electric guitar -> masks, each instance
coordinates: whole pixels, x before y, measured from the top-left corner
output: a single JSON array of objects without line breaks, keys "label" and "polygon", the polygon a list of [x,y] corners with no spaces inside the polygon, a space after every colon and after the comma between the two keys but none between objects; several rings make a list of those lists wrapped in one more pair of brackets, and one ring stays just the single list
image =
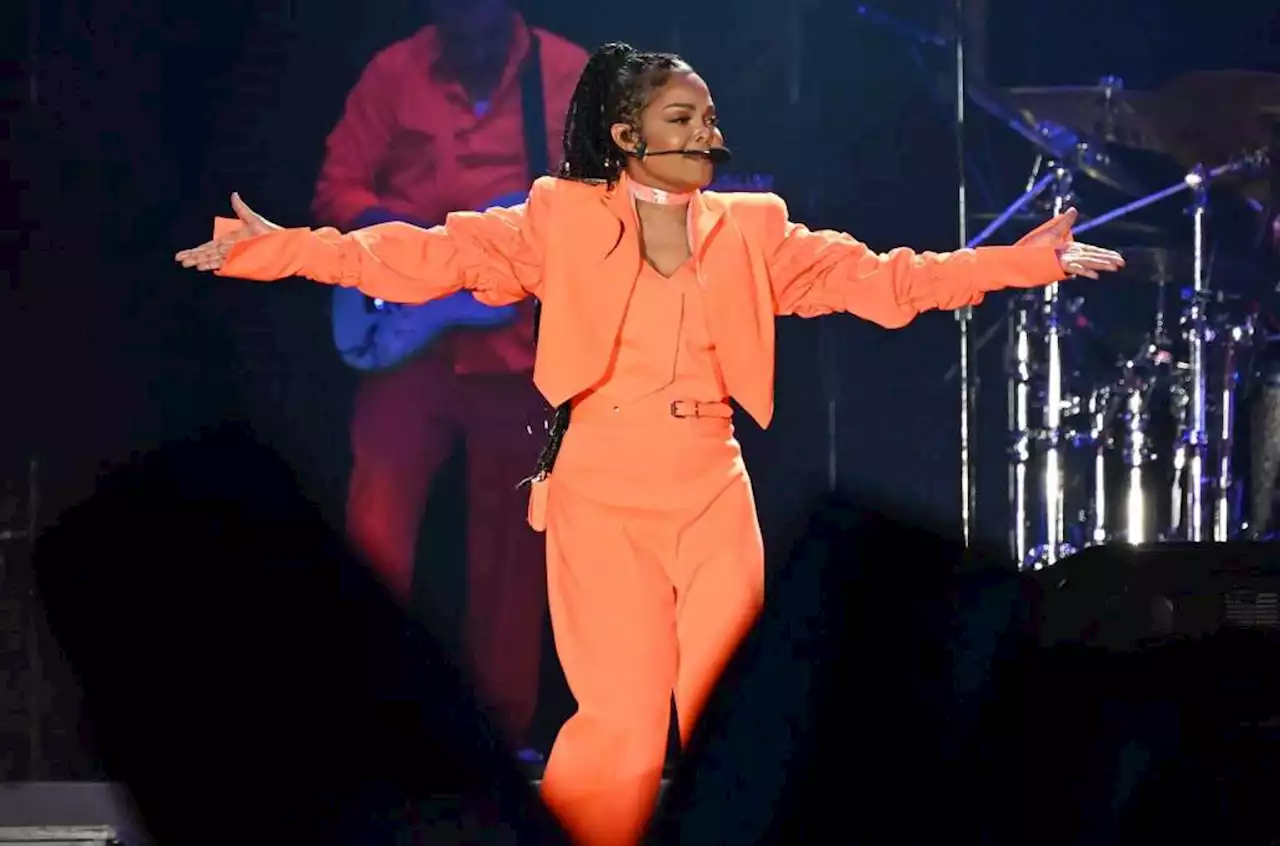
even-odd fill
[{"label": "electric guitar", "polygon": [[[395,304],[367,296],[355,288],[336,287],[334,291],[331,314],[333,341],[344,363],[358,371],[371,372],[394,368],[427,349],[442,334],[456,327],[493,328],[509,323],[517,317],[515,305],[496,307],[482,304],[468,291],[461,291],[427,303],[415,305]],[[526,202],[528,190],[501,195],[480,209],[509,207]]]},{"label": "electric guitar", "polygon": [[[336,287],[333,292],[332,313],[332,333],[335,346],[344,363],[357,371],[372,372],[394,368],[426,350],[441,335],[455,327],[494,328],[510,323],[516,316],[515,305],[496,307],[482,304],[468,291],[461,291],[428,303],[416,305],[395,304],[369,297],[354,288]],[[709,190],[725,192],[755,192],[772,190],[772,176],[760,174],[743,176],[727,175],[713,182]],[[480,209],[515,206],[526,201],[528,191],[504,194]]]}]

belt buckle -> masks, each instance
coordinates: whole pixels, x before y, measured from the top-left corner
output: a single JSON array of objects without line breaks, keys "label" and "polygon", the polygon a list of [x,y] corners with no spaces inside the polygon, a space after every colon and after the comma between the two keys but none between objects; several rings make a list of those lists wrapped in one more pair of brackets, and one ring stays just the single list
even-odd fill
[{"label": "belt buckle", "polygon": [[[676,400],[671,402],[670,407],[671,416],[682,419],[689,418],[700,418],[700,403],[693,401],[686,401]],[[684,414],[680,413],[680,406],[686,403],[692,403],[694,410],[694,414]]]}]

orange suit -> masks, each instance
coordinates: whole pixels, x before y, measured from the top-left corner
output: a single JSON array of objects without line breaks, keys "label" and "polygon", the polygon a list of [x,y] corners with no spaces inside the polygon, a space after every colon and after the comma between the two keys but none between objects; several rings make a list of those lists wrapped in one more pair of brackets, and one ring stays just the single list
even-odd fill
[{"label": "orange suit", "polygon": [[843,310],[890,328],[904,327],[921,311],[977,304],[988,290],[1043,285],[1064,278],[1054,246],[994,247],[936,255],[900,249],[879,255],[842,232],[812,231],[789,220],[784,202],[771,194],[695,194],[689,211],[693,258],[668,280],[644,262],[626,176],[616,187],[546,178],[536,181],[525,207],[451,214],[444,225],[427,230],[391,222],[341,236],[336,230],[285,229],[236,244],[219,274],[265,281],[298,274],[324,283],[352,286],[389,301],[420,303],[465,288],[494,306],[536,295],[543,307],[534,379],[549,404],[573,401],[572,421],[551,476],[538,490],[530,520],[547,528],[548,591],[557,649],[579,709],[561,730],[547,763],[542,794],[578,843],[636,843],[657,799],[673,692],[684,740],[722,666],[756,616],[763,596],[763,551],[750,485],[729,417],[729,397],[765,427],[773,413],[774,320],[777,315],[817,316]]}]

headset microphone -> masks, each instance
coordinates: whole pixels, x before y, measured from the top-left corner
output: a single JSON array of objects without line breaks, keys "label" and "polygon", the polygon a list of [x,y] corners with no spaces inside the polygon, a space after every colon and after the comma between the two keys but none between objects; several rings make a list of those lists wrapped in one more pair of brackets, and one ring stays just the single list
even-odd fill
[{"label": "headset microphone", "polygon": [[725,165],[731,161],[732,154],[728,147],[715,147],[703,149],[678,149],[654,151],[648,151],[642,141],[637,147],[635,155],[639,158],[667,155],[680,155],[692,157],[702,157],[707,159],[714,165]]}]

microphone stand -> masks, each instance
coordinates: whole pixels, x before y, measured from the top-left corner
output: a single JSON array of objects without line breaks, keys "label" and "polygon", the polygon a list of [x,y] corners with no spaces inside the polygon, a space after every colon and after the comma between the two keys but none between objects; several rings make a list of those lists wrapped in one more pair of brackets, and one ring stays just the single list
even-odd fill
[{"label": "microphone stand", "polygon": [[[35,456],[30,456],[26,462],[25,503],[15,495],[14,522],[0,522],[0,587],[26,593],[17,600],[19,633],[17,643],[23,649],[29,675],[25,682],[19,677],[20,684],[25,686],[26,770],[30,780],[42,780],[48,773],[44,737],[45,715],[49,713],[46,691],[48,687],[42,655],[39,627],[35,625],[34,591],[24,581],[31,576],[31,551],[39,528],[38,517],[41,492],[39,463]],[[21,549],[14,551],[14,557],[21,556],[24,563],[20,566],[27,571],[26,576],[15,578],[8,560],[11,545]],[[0,506],[9,505],[0,498]]]},{"label": "microphone stand", "polygon": [[[960,412],[959,423],[962,506],[961,511],[962,535],[966,548],[970,547],[977,504],[976,469],[972,436],[976,414],[977,385],[973,375],[973,361],[976,354],[972,328],[973,316],[972,306],[966,306],[955,312],[959,330]],[[964,246],[968,239],[967,189],[964,150],[965,104],[964,29],[965,25],[964,0],[955,0],[955,30],[954,47],[956,76],[955,99],[955,141],[958,172],[958,223],[959,243]]]},{"label": "microphone stand", "polygon": [[[841,395],[840,384],[840,364],[844,358],[835,320],[818,320],[818,352],[819,366],[822,374],[823,396],[826,414],[825,427],[825,466],[828,491],[833,494],[839,487],[839,463],[838,430]],[[788,74],[788,101],[793,110],[811,106],[805,99],[802,73],[804,52],[804,26],[803,11],[799,4],[793,4],[787,18]],[[807,213],[812,217],[816,204],[811,202]]]},{"label": "microphone stand", "polygon": [[[869,4],[859,4],[853,9],[856,15],[920,47],[943,48],[950,45],[954,50],[955,88],[953,93],[954,137],[958,179],[958,241],[961,246],[969,246],[968,228],[966,151],[964,142],[967,89],[965,66],[964,33],[966,21],[964,0],[954,0],[954,38],[926,31],[897,19]],[[978,386],[973,367],[978,346],[974,337],[972,307],[967,306],[954,312],[959,330],[960,413],[959,417],[961,496],[961,527],[965,547],[971,547],[977,504],[977,494],[974,432]],[[1014,208],[980,237],[985,238],[1018,210]]]},{"label": "microphone stand", "polygon": [[818,327],[820,368],[822,372],[823,392],[826,410],[826,452],[825,459],[828,490],[833,493],[838,489],[839,476],[837,436],[840,389],[839,371],[837,364],[839,357],[840,345],[833,325],[835,321],[821,320]]}]

